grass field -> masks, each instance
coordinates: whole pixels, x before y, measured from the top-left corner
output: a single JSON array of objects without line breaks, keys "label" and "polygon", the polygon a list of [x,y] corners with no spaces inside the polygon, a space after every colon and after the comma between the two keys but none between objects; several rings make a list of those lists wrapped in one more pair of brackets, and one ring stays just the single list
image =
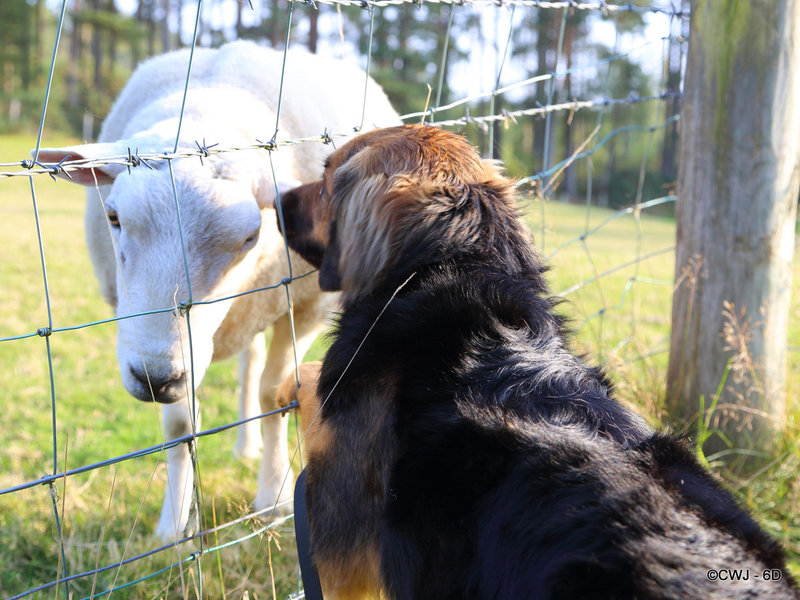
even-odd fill
[{"label": "grass field", "polygon": [[[530,203],[525,206],[537,244],[553,266],[550,276],[552,290],[558,294],[608,271],[614,272],[565,294],[561,308],[576,330],[574,346],[607,367],[617,383],[621,400],[644,414],[654,424],[664,424],[663,402],[673,271],[674,221],[668,217],[627,215],[610,221],[582,241],[579,236],[612,217],[612,212],[557,203]],[[161,443],[159,408],[132,400],[120,383],[115,352],[115,325],[111,323],[54,334],[50,338],[55,390],[57,466],[53,464],[53,420],[46,339],[37,336],[0,343],[3,425],[0,437],[0,489]],[[78,599],[166,570],[142,582],[110,594],[114,598],[257,598],[285,597],[297,588],[291,524],[177,566],[170,566],[198,550],[223,545],[259,528],[261,524],[247,521],[186,548],[172,549],[123,567],[72,583],[69,591]],[[157,546],[149,535],[157,521],[165,479],[164,458],[155,454],[56,482],[68,574],[80,573],[139,554]],[[76,186],[44,176],[34,178],[40,218],[54,327],[74,326],[113,316],[110,308],[101,301],[83,240],[83,190]],[[48,324],[41,264],[28,178],[0,178],[0,339],[30,333]],[[60,568],[60,549],[49,486],[37,486],[25,491],[0,496],[0,593],[6,598],[56,578]],[[719,474],[791,552],[794,572],[800,575],[800,406],[800,351],[790,352],[790,428],[783,448],[762,471],[745,479],[720,470]],[[229,431],[198,441],[204,521],[208,527],[246,514],[255,491],[256,464],[232,458],[235,432]],[[212,364],[200,391],[204,429],[236,420],[238,391],[234,361]],[[23,159],[34,142],[30,136],[0,137],[0,162]],[[797,258],[790,339],[800,346],[800,262]],[[63,589],[32,594],[32,598],[67,598]],[[44,145],[61,145],[64,139],[44,139]],[[648,259],[617,268],[643,255]],[[317,358],[322,352],[320,344],[311,351]]]}]

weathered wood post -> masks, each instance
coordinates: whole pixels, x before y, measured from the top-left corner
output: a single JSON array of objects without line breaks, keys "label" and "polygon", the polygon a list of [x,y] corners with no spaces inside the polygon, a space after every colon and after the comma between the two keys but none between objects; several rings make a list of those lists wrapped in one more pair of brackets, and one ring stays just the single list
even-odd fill
[{"label": "weathered wood post", "polygon": [[800,0],[698,0],[694,2],[680,126],[676,275],[668,380],[668,405],[674,414],[684,419],[697,418],[702,395],[708,408],[729,364],[731,368],[710,424],[726,436],[734,448],[768,449],[777,441],[784,422],[787,335],[800,170]]}]

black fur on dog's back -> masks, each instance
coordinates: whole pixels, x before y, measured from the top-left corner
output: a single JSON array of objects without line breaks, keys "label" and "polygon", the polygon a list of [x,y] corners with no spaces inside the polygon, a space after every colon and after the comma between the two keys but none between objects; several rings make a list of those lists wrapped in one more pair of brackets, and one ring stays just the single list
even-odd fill
[{"label": "black fur on dog's back", "polygon": [[[398,382],[393,400],[393,430],[399,448],[388,477],[380,534],[382,576],[393,598],[795,598],[787,584],[756,580],[764,569],[779,568],[788,579],[780,549],[702,468],[684,444],[650,430],[642,420],[609,398],[609,385],[601,375],[565,351],[547,306],[527,282],[521,282],[515,295],[484,283],[492,278],[460,273],[453,266],[419,273],[380,318],[324,409],[330,412],[364,394],[377,372]],[[352,356],[384,303],[367,299],[341,316],[337,337],[325,361],[320,390],[323,398],[344,368],[344,359]],[[748,585],[708,581],[710,569],[749,569]],[[514,312],[526,305],[525,315]]]},{"label": "black fur on dog's back", "polygon": [[[319,380],[323,424],[332,434],[328,452],[309,461],[308,499],[315,559],[322,565],[374,544],[379,555],[381,583],[390,599],[798,598],[779,547],[700,465],[685,443],[652,430],[645,421],[615,401],[606,376],[569,352],[543,278],[543,267],[518,216],[507,181],[488,168],[485,180],[447,182],[426,187],[429,199],[414,198],[414,210],[389,221],[401,234],[380,273],[365,272],[353,296],[344,288],[344,303]],[[726,569],[747,572],[747,582],[711,581],[708,571]],[[326,248],[339,248],[349,224],[332,221]],[[328,196],[338,203],[349,200],[336,186],[354,185],[337,174]],[[454,136],[426,128],[406,128],[411,143],[416,137]],[[776,583],[760,577],[765,569],[780,569],[784,578]],[[382,211],[379,197],[364,210]]]}]

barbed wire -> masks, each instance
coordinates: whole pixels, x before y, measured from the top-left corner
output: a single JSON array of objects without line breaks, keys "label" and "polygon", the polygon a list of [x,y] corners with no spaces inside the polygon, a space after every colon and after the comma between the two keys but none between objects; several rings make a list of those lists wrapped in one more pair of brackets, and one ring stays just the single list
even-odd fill
[{"label": "barbed wire", "polygon": [[[138,148],[128,148],[127,154],[100,158],[64,159],[54,163],[43,163],[34,159],[24,159],[13,162],[0,162],[0,168],[19,167],[19,171],[0,171],[0,178],[37,175],[48,175],[54,179],[60,175],[69,176],[70,168],[96,168],[109,165],[124,166],[128,168],[143,166],[153,168],[150,162],[167,161],[172,159],[196,157],[201,160],[215,154],[249,150],[262,150],[273,151],[279,148],[306,143],[319,143],[330,144],[335,140],[351,136],[363,127],[363,123],[348,132],[322,132],[318,135],[278,141],[274,138],[266,142],[257,140],[251,145],[222,147],[217,143],[194,141],[194,147],[184,148],[179,152],[177,142],[172,152],[140,153]],[[424,111],[408,113],[399,117],[403,121],[414,121],[428,115],[432,116],[477,101],[495,97],[530,86],[581,72],[590,71],[628,57],[657,43],[680,40],[679,36],[669,36],[646,42],[625,52],[617,52],[601,60],[527,78],[491,91],[466,96],[444,105],[431,107]],[[641,98],[631,94],[626,98],[605,98],[590,100],[574,100],[551,106],[542,106],[479,116],[470,115],[468,110],[462,118],[443,121],[426,120],[426,125],[446,127],[462,126],[469,123],[486,124],[526,116],[537,116],[566,111],[574,113],[581,109],[602,109],[614,105],[655,100],[680,98],[680,92],[666,91],[660,95]],[[34,152],[38,155],[38,145]]]},{"label": "barbed wire", "polygon": [[524,178],[519,179],[515,185],[519,187],[525,184],[535,182],[558,172],[563,167],[568,165],[578,160],[589,157],[606,144],[610,140],[621,133],[636,132],[654,132],[664,128],[679,120],[679,115],[673,115],[664,122],[654,125],[649,126],[635,125],[624,126],[613,130],[606,134],[603,139],[590,149],[579,153],[574,156],[569,157],[549,168],[534,175]]},{"label": "barbed wire", "polygon": [[598,100],[588,100],[584,101],[576,100],[562,103],[517,110],[506,110],[499,114],[487,115],[476,117],[466,115],[460,118],[433,122],[428,124],[441,127],[450,127],[471,124],[487,125],[491,123],[513,121],[518,118],[528,116],[540,116],[558,112],[567,112],[574,113],[586,109],[603,109],[617,105],[629,105],[657,100],[665,100],[680,97],[678,93],[665,93],[660,95],[643,97],[631,95],[626,98],[609,98]]},{"label": "barbed wire", "polygon": [[[69,178],[72,171],[83,169],[99,168],[112,165],[123,166],[129,169],[143,166],[152,169],[152,163],[165,162],[185,158],[207,158],[212,155],[244,151],[264,150],[273,151],[283,147],[288,147],[306,143],[329,143],[334,140],[352,136],[355,132],[324,132],[317,136],[283,140],[274,140],[267,143],[258,142],[248,145],[224,146],[217,144],[202,146],[195,142],[198,148],[156,153],[140,153],[138,149],[128,148],[128,153],[100,158],[83,158],[72,160],[67,157],[55,163],[30,162],[26,160],[15,163],[0,163],[0,166],[19,166],[25,170],[0,172],[0,178],[19,177],[29,177],[35,175],[48,175],[52,177],[63,175]],[[438,121],[426,121],[427,125],[442,127],[453,127],[471,124],[486,125],[497,122],[513,121],[518,118],[539,116],[559,112],[575,113],[581,110],[594,109],[603,109],[618,105],[627,105],[680,98],[680,93],[668,92],[659,95],[643,97],[632,95],[625,98],[605,98],[597,100],[575,100],[558,104],[515,110],[505,110],[501,113],[477,116],[467,114],[460,118]],[[433,110],[423,113],[412,113],[402,116],[401,120],[407,120],[438,111]],[[542,176],[538,174],[527,178],[532,179]]]},{"label": "barbed wire", "polygon": [[622,4],[616,4],[601,0],[583,2],[576,0],[289,0],[294,4],[308,5],[314,7],[319,4],[330,5],[351,6],[369,9],[410,4],[421,6],[425,4],[433,4],[452,5],[462,7],[484,7],[495,8],[504,6],[546,9],[552,10],[561,9],[567,9],[583,11],[598,11],[606,14],[628,12],[643,14],[661,14],[673,17],[688,17],[689,13],[680,8],[659,6],[640,6],[630,2]]}]

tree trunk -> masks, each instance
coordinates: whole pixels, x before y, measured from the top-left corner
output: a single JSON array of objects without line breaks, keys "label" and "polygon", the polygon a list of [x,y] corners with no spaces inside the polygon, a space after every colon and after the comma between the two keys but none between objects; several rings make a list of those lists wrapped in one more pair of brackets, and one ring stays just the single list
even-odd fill
[{"label": "tree trunk", "polygon": [[[454,7],[450,5],[448,11],[440,10],[439,17],[439,26],[436,32],[437,41],[436,45],[436,49],[443,50],[446,43],[448,47],[448,53],[437,63],[438,67],[437,72],[437,89],[433,90],[432,101],[432,106],[445,105],[449,100],[450,95],[449,88],[450,66],[453,53],[451,44],[454,43],[446,38],[452,33],[448,31],[448,27]],[[438,88],[438,81],[441,80],[441,88]],[[440,73],[438,69],[442,70]]]},{"label": "tree trunk", "polygon": [[279,0],[272,0],[271,4],[269,22],[268,36],[271,47],[276,48],[280,48],[285,41],[282,34],[280,20],[279,21],[281,13]]},{"label": "tree trunk", "polygon": [[177,29],[173,37],[173,46],[176,48],[181,48],[185,46],[183,42],[182,33],[184,30],[184,0],[176,0],[175,10]]},{"label": "tree trunk", "polygon": [[91,48],[93,60],[93,80],[94,90],[101,94],[104,90],[102,69],[103,65],[102,30],[99,20],[96,17],[102,9],[102,5],[101,0],[92,0],[92,7],[95,16],[92,27],[92,35]]},{"label": "tree trunk", "polygon": [[[494,128],[492,138],[493,142],[493,146],[490,150],[492,158],[496,160],[502,160],[503,136],[506,124],[502,121],[498,121],[489,125]],[[504,97],[501,95],[497,95],[494,99],[493,109],[492,114],[502,114],[504,101]]]},{"label": "tree trunk", "polygon": [[[576,24],[568,18],[566,25],[563,49],[567,72],[565,76],[563,85],[565,100],[569,100],[573,98],[572,85],[572,77],[569,71],[573,65],[573,54]],[[564,170],[564,192],[569,202],[578,202],[578,192],[577,169],[576,165],[571,165]],[[563,130],[564,155],[567,159],[572,156],[575,150],[574,137],[574,113],[570,112],[566,114]]]},{"label": "tree trunk", "polygon": [[[692,11],[690,41],[681,121],[676,272],[668,382],[668,403],[673,413],[687,420],[697,417],[701,395],[708,409],[730,363],[730,372],[710,422],[736,448],[752,448],[768,451],[776,442],[784,422],[787,335],[798,190],[800,186],[800,34],[800,0],[696,0]],[[722,449],[719,436],[709,450]]]},{"label": "tree trunk", "polygon": [[141,0],[140,6],[145,6],[146,2],[146,16],[147,42],[147,56],[153,56],[156,52],[155,38],[157,22],[155,14],[155,0]]},{"label": "tree trunk", "polygon": [[44,42],[46,35],[47,23],[45,17],[47,11],[44,0],[36,0],[34,16],[34,41],[33,39],[34,48],[33,52],[34,56],[33,62],[34,68],[34,78],[38,80],[41,75],[42,66],[44,63]]},{"label": "tree trunk", "polygon": [[[555,21],[551,10],[539,8],[537,13],[536,40],[537,74],[541,75],[552,72],[556,69],[548,62],[548,54],[553,48],[555,43],[553,40]],[[541,161],[542,170],[549,167],[549,157],[545,155],[545,149],[550,147],[545,141],[546,131],[546,117],[542,116],[534,121],[534,145],[533,152],[535,159]],[[547,103],[547,91],[552,82],[547,81],[536,85],[536,94],[535,101],[544,107]]]},{"label": "tree trunk", "polygon": [[241,39],[243,37],[244,29],[243,19],[242,19],[244,3],[241,1],[236,1],[236,24],[235,26],[237,39]]},{"label": "tree trunk", "polygon": [[[108,32],[107,41],[107,53],[108,57],[106,71],[106,79],[109,83],[113,82],[114,76],[114,69],[117,63],[117,45],[118,37],[120,37],[121,33],[116,27],[112,27]],[[114,14],[118,13],[113,0],[107,3],[105,10],[109,13]],[[113,22],[119,24],[118,20]]]},{"label": "tree trunk", "polygon": [[319,39],[318,24],[319,8],[312,8],[308,11],[309,23],[308,43],[307,44],[309,52],[316,54]]},{"label": "tree trunk", "polygon": [[[669,108],[669,116],[680,113],[680,100],[679,96],[684,55],[684,43],[682,39],[670,39],[668,46],[666,92],[676,96],[666,103]],[[678,122],[674,122],[664,131],[664,142],[662,147],[661,164],[661,171],[663,179],[671,182],[676,178],[677,172]],[[688,23],[684,18],[681,25],[681,38],[689,38]],[[683,0],[682,9],[689,10],[688,0]]]},{"label": "tree trunk", "polygon": [[[74,108],[78,106],[79,102],[79,88],[81,57],[82,43],[80,21],[73,17],[72,24],[73,22],[70,43],[70,60],[67,77],[67,90],[68,106]],[[80,0],[74,0],[73,9],[73,14],[77,15],[81,9]]]},{"label": "tree trunk", "polygon": [[164,11],[161,32],[162,44],[162,51],[165,52],[172,50],[170,28],[169,22],[171,17],[171,0],[164,0],[163,5]]}]

